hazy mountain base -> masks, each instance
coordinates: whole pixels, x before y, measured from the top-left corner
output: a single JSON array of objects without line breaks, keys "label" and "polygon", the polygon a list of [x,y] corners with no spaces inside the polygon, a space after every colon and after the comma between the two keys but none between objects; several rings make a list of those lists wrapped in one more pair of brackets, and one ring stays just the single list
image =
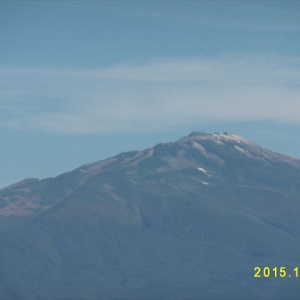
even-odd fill
[{"label": "hazy mountain base", "polygon": [[[205,141],[200,142],[212,154],[204,155],[191,146],[195,142],[196,136],[183,141],[159,146],[140,152],[125,153],[109,160],[85,166],[52,179],[26,181],[0,191],[0,196],[3,200],[0,221],[0,298],[7,299],[176,299],[299,299],[299,278],[253,278],[254,266],[285,266],[290,271],[300,263],[299,177],[300,173],[299,162],[273,153],[258,160],[250,158],[235,150],[231,141],[218,147]],[[251,145],[247,151],[262,152],[261,148]],[[198,165],[206,169],[210,177],[197,169]]]},{"label": "hazy mountain base", "polygon": [[[12,298],[25,299],[29,297],[39,299],[69,299],[130,298],[134,297],[144,299],[242,299],[259,299],[266,298],[275,299],[298,298],[299,281],[290,279],[286,280],[281,278],[253,279],[253,266],[284,266],[292,268],[299,265],[300,253],[294,250],[300,248],[299,232],[291,233],[262,220],[270,216],[264,210],[265,202],[256,203],[261,215],[259,220],[245,205],[243,212],[235,199],[220,189],[219,193],[223,195],[223,203],[213,189],[207,186],[203,198],[196,197],[202,190],[187,193],[183,199],[179,196],[168,197],[157,189],[139,191],[141,198],[134,200],[127,185],[127,197],[123,197],[123,203],[105,197],[97,202],[95,198],[102,194],[100,190],[92,192],[87,198],[87,188],[77,191],[77,196],[65,199],[60,207],[20,228],[2,232],[0,245],[1,273],[4,284]],[[241,204],[245,204],[248,188],[239,190],[244,196]],[[270,192],[269,199],[274,199],[275,192]],[[125,195],[123,188],[118,193]],[[266,200],[266,191],[262,193]]]}]

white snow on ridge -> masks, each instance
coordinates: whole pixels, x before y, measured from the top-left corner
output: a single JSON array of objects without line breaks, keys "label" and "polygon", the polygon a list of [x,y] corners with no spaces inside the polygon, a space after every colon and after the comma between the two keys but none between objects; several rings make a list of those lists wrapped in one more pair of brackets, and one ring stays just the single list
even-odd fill
[{"label": "white snow on ridge", "polygon": [[233,147],[244,154],[248,154],[250,152],[242,148],[237,145],[233,145],[235,146]]},{"label": "white snow on ridge", "polygon": [[205,185],[209,185],[209,183],[205,182],[201,182]]},{"label": "white snow on ridge", "polygon": [[198,167],[197,169],[205,174],[209,177],[212,177],[208,174],[207,174],[206,170],[203,168]]},{"label": "white snow on ridge", "polygon": [[220,134],[220,135],[223,140],[234,141],[239,144],[241,143],[249,145],[253,145],[253,143],[242,137],[238,135],[230,134]]},{"label": "white snow on ridge", "polygon": [[204,147],[200,144],[196,142],[193,142],[192,147],[193,145],[193,148],[197,149],[204,155],[208,154],[207,153]]},{"label": "white snow on ridge", "polygon": [[223,145],[225,144],[223,143],[218,139],[214,141],[215,143]]},{"label": "white snow on ridge", "polygon": [[247,141],[243,138],[237,135],[229,134],[219,134],[218,137],[224,140],[228,140],[235,141],[239,143],[242,142],[244,142]]},{"label": "white snow on ridge", "polygon": [[201,171],[206,174],[207,174],[206,170],[202,168],[198,167],[197,169]]},{"label": "white snow on ridge", "polygon": [[222,142],[231,141],[235,142],[239,144],[244,143],[249,145],[253,144],[244,138],[238,135],[232,134],[226,132],[224,133],[217,133],[204,135],[191,137],[194,139],[198,142],[198,141],[201,142],[201,140],[210,140],[215,142],[215,143],[224,145],[224,143]]}]

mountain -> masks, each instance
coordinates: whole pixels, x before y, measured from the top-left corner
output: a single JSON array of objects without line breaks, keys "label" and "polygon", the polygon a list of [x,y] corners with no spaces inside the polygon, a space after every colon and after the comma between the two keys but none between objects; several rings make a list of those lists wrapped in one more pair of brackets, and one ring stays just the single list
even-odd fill
[{"label": "mountain", "polygon": [[[54,178],[39,179],[27,179],[0,190],[0,299],[300,299],[300,280],[292,269],[300,266],[300,160],[270,151],[239,136],[227,133],[206,134],[201,132],[194,132],[176,142],[159,144],[150,149],[123,153],[105,160],[89,164]],[[286,267],[287,276],[274,278],[274,271],[269,278],[254,278],[254,270],[256,266],[263,268]]]}]

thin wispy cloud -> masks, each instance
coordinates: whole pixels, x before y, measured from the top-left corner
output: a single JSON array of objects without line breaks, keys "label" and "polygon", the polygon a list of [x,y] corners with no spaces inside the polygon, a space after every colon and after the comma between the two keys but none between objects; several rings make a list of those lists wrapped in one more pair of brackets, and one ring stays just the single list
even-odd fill
[{"label": "thin wispy cloud", "polygon": [[[269,32],[279,31],[296,32],[300,31],[299,13],[296,11],[278,11],[274,12],[269,9],[264,10],[264,13],[258,14],[261,12],[261,8],[253,9],[252,10],[244,7],[233,7],[227,11],[229,12],[233,10],[236,14],[224,14],[219,7],[218,13],[207,16],[201,14],[195,15],[180,13],[176,12],[148,11],[134,10],[136,11],[122,11],[121,14],[125,14],[133,18],[153,19],[162,20],[169,22],[181,23],[182,25],[202,27],[206,28],[246,30],[249,31],[264,31]],[[253,15],[255,18],[253,21]]]},{"label": "thin wispy cloud", "polygon": [[154,131],[167,129],[174,127],[220,121],[237,121],[276,120],[289,123],[300,123],[299,113],[300,109],[300,59],[295,57],[265,56],[256,57],[250,56],[237,57],[224,56],[216,58],[179,58],[125,62],[102,69],[67,69],[0,67],[0,127],[66,134]]}]

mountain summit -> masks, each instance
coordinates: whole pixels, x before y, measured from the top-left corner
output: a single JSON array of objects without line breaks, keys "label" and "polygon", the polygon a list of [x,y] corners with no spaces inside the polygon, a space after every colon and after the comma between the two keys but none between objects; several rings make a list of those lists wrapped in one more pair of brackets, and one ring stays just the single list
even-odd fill
[{"label": "mountain summit", "polygon": [[175,142],[159,144],[146,150],[128,152],[100,161],[88,164],[53,178],[39,179],[27,179],[0,190],[0,298],[7,299],[179,299],[298,299],[300,278],[253,278],[255,266],[267,267],[285,266],[291,275],[295,267],[299,266],[300,228],[300,160],[270,151],[237,135],[226,133],[207,134],[200,132],[194,132]]}]

